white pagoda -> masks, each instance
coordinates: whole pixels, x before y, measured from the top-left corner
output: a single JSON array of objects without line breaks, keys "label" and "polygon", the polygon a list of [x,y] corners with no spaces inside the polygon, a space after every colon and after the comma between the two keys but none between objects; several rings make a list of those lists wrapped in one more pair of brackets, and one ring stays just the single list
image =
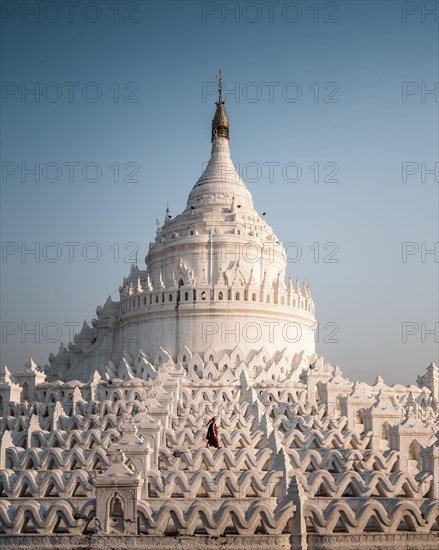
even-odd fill
[{"label": "white pagoda", "polygon": [[[412,386],[387,386],[379,376],[374,385],[349,381],[340,370],[315,354],[315,307],[309,286],[287,278],[285,249],[268,224],[255,210],[250,192],[235,170],[229,151],[229,121],[221,98],[221,78],[212,128],[212,153],[207,167],[190,192],[185,210],[172,219],[168,211],[145,258],[145,270],[134,265],[120,287],[120,300],[97,307],[95,318],[41,369],[31,358],[22,371],[12,375],[5,366],[0,370],[0,549],[117,549],[236,548],[278,549],[438,550],[439,544],[439,369],[432,363]],[[215,416],[219,431],[219,448],[206,447],[206,422]]]}]

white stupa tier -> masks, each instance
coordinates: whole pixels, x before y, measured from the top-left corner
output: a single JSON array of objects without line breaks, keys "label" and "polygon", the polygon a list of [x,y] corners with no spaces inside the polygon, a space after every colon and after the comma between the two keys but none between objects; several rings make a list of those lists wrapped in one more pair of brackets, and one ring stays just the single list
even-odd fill
[{"label": "white stupa tier", "polygon": [[[379,375],[373,385],[351,381],[339,370],[314,353],[315,310],[309,287],[286,278],[286,252],[268,224],[256,212],[249,191],[236,172],[229,153],[229,122],[222,100],[220,95],[212,125],[212,154],[208,166],[191,191],[184,212],[172,219],[168,213],[149,248],[144,271],[134,266],[120,288],[120,300],[97,308],[97,317],[42,367],[30,359],[23,370],[0,369],[0,547],[22,550],[150,549],[203,548],[322,550],[330,549],[437,550],[439,538],[439,369],[432,363],[412,386],[388,386]],[[206,422],[215,415],[219,426],[219,448],[206,447]]]}]

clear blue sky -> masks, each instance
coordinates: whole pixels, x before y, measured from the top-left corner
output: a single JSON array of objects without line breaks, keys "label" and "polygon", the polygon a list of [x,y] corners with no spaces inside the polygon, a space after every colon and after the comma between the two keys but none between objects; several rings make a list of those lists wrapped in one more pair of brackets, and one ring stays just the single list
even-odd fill
[{"label": "clear blue sky", "polygon": [[[173,214],[180,212],[210,153],[210,123],[214,110],[214,97],[208,93],[219,67],[223,72],[226,106],[231,122],[232,158],[239,163],[258,210],[267,212],[267,219],[283,242],[300,245],[300,260],[290,244],[290,273],[310,282],[321,327],[318,350],[329,362],[339,365],[350,378],[372,382],[378,372],[390,383],[413,383],[432,360],[438,361],[438,335],[429,334],[438,320],[438,257],[424,252],[434,248],[438,239],[438,176],[427,173],[438,161],[438,97],[430,92],[438,81],[438,26],[434,15],[425,12],[434,2],[369,1],[256,3],[252,2],[80,2],[72,13],[65,3],[41,2],[2,2],[1,221],[2,258],[1,311],[3,334],[1,363],[18,370],[31,354],[41,365],[69,336],[69,324],[91,320],[110,292],[116,300],[122,277],[127,274],[135,242],[141,264],[155,233],[155,218],[162,220],[167,201]],[[40,181],[26,171],[37,164]],[[20,254],[39,245],[37,256]],[[93,182],[97,169],[102,171],[99,181]],[[403,343],[403,323],[409,333]],[[402,249],[405,241],[407,254],[403,262]],[[101,259],[91,262],[98,250]],[[295,166],[303,172],[298,180]]]}]

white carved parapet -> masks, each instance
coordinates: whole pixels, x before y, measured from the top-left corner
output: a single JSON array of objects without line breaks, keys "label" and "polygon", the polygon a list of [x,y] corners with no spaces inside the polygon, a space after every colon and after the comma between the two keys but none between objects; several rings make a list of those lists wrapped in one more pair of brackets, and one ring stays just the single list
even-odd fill
[{"label": "white carved parapet", "polygon": [[15,373],[15,378],[21,387],[21,401],[33,402],[36,397],[36,385],[45,382],[45,375],[31,357],[24,367],[25,370]]},{"label": "white carved parapet", "polygon": [[159,377],[163,376],[163,388],[169,396],[168,401],[171,411],[173,415],[177,415],[178,402],[180,398],[180,392],[181,380],[185,373],[184,369],[180,365],[180,369],[175,366],[169,371],[164,375],[160,370]]},{"label": "white carved parapet", "polygon": [[0,442],[0,470],[6,469],[6,457],[7,449],[15,446],[13,442],[12,435],[11,431],[7,430],[3,432]]},{"label": "white carved parapet", "polygon": [[308,398],[310,403],[315,403],[317,400],[317,395],[318,387],[322,388],[323,384],[329,380],[333,375],[333,370],[329,363],[324,363],[324,358],[322,356],[312,362],[312,358],[310,358],[310,363],[307,371],[306,372],[306,378],[308,386]]},{"label": "white carved parapet", "polygon": [[385,392],[381,391],[377,396],[374,405],[365,410],[364,416],[365,424],[365,431],[372,431],[371,445],[374,450],[379,450],[388,448],[390,443],[388,430],[390,426],[398,424],[402,417],[402,410],[400,406],[393,403]]},{"label": "white carved parapet", "polygon": [[[165,369],[161,368],[159,371],[159,375],[154,387],[148,391],[147,396],[149,395],[154,398],[157,402],[159,406],[166,408],[167,411],[170,412],[174,410],[174,403],[175,399],[173,393],[166,391],[165,387],[164,378],[167,374]],[[167,427],[167,417],[166,422],[165,427]]]},{"label": "white carved parapet", "polygon": [[11,378],[11,374],[5,365],[0,371],[0,417],[7,416],[10,412],[10,403],[19,403],[20,399],[21,389],[19,385],[14,383]]},{"label": "white carved parapet", "polygon": [[352,430],[357,429],[361,426],[358,425],[364,424],[363,414],[361,412],[373,405],[374,399],[366,389],[364,384],[360,384],[356,382],[351,393],[342,402],[342,414],[348,418],[348,428]]},{"label": "white carved parapet", "polygon": [[122,432],[121,438],[115,443],[111,443],[108,448],[108,453],[110,456],[115,452],[120,450],[127,456],[127,465],[130,465],[141,477],[142,483],[141,494],[142,498],[148,498],[148,482],[147,471],[151,469],[151,457],[153,450],[148,441],[138,436],[138,431],[132,416],[125,416],[119,428]]},{"label": "white carved parapet", "polygon": [[399,463],[399,470],[406,471],[416,474],[421,467],[420,453],[421,447],[429,444],[431,436],[433,435],[431,427],[426,425],[417,418],[415,409],[411,407],[406,411],[406,417],[403,422],[389,428],[389,434],[390,448],[398,450],[400,454]]},{"label": "white carved parapet", "polygon": [[307,499],[305,492],[300,482],[297,477],[293,474],[289,487],[287,496],[294,502],[295,506],[293,517],[289,524],[291,535],[290,541],[292,550],[308,550],[307,537],[307,530],[304,512],[305,503]]},{"label": "white carved parapet", "polygon": [[322,399],[327,405],[327,414],[332,416],[336,413],[341,413],[341,398],[346,397],[351,391],[351,385],[350,381],[343,377],[342,372],[339,367],[335,367],[334,374],[330,380],[320,385],[320,392]]},{"label": "white carved parapet", "polygon": [[134,423],[137,430],[145,442],[148,448],[152,450],[150,460],[149,468],[154,469],[158,467],[158,455],[160,447],[161,435],[162,431],[164,431],[159,420],[153,418],[145,411],[138,413],[134,418]]},{"label": "white carved parapet", "polygon": [[164,435],[165,431],[168,427],[170,414],[174,408],[174,395],[165,391],[163,387],[163,381],[160,379],[153,382],[153,384],[147,391],[145,395],[145,401],[147,404],[147,411],[149,416],[160,421],[163,428],[162,437],[162,442],[164,445]]},{"label": "white carved parapet", "polygon": [[422,471],[431,473],[433,475],[433,479],[432,483],[431,490],[428,496],[434,499],[439,499],[439,438],[437,441],[428,447],[420,451],[422,466]]}]

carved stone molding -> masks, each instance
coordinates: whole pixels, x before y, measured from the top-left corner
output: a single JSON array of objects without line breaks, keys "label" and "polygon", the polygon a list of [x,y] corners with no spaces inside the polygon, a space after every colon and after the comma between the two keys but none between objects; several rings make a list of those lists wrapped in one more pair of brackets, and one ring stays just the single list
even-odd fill
[{"label": "carved stone molding", "polygon": [[259,550],[290,550],[289,535],[271,536],[264,535],[252,536],[226,536],[220,537],[198,536],[184,537],[128,536],[63,536],[45,536],[25,535],[12,537],[0,536],[0,548],[14,548],[14,550],[115,550],[127,550],[131,549],[146,550],[173,550],[177,548],[195,550],[208,548],[213,550],[227,547],[236,550],[245,550],[252,548]]}]

